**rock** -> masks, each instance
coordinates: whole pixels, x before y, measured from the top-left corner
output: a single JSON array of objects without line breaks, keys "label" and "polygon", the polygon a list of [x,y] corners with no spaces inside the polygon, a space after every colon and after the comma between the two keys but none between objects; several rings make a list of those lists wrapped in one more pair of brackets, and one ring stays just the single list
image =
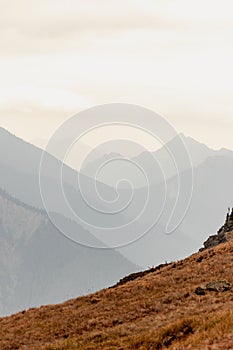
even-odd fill
[{"label": "rock", "polygon": [[230,209],[229,209],[227,214],[225,224],[218,230],[217,234],[210,236],[204,243],[204,247],[199,250],[201,252],[207,249],[212,248],[222,243],[224,243],[228,241],[228,233],[232,231],[233,231],[233,208],[231,212],[230,213]]},{"label": "rock", "polygon": [[222,243],[228,242],[227,241],[227,237],[225,232],[221,232],[215,235],[210,236],[204,243],[204,248],[201,248],[200,251],[201,251],[212,248]]},{"label": "rock", "polygon": [[200,256],[194,260],[199,263],[203,261],[202,260],[205,258],[203,256]]},{"label": "rock", "polygon": [[194,292],[195,294],[200,295],[205,295],[205,287],[203,286],[199,286],[199,288],[198,286]]},{"label": "rock", "polygon": [[231,289],[231,285],[228,281],[224,280],[218,280],[220,281],[215,281],[207,283],[208,284],[202,285],[200,286],[195,289],[194,293],[198,295],[205,295],[207,291],[223,292],[227,291]]},{"label": "rock", "polygon": [[206,284],[206,290],[211,291],[219,292],[223,292],[227,291],[231,289],[231,285],[228,281],[224,280],[219,280],[221,281],[217,281],[211,282]]}]

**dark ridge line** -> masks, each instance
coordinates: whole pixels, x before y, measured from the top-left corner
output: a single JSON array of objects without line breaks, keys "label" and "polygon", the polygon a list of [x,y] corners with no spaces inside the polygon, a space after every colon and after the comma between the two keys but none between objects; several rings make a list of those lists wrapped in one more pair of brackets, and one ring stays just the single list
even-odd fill
[{"label": "dark ridge line", "polygon": [[158,265],[158,266],[150,268],[150,269],[139,272],[133,273],[121,279],[114,285],[108,288],[108,289],[112,289],[117,287],[120,286],[124,285],[129,282],[145,276],[149,274],[153,273],[162,269],[168,266],[174,265],[174,267],[176,267],[175,263],[171,262],[172,263],[167,263],[166,261],[166,263]]}]

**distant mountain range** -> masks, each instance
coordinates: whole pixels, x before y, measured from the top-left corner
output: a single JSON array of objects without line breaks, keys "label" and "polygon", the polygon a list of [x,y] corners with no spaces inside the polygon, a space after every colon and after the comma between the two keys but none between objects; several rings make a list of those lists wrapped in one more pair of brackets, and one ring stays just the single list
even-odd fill
[{"label": "distant mountain range", "polygon": [[[43,182],[50,199],[50,207],[52,211],[74,221],[81,226],[83,230],[88,230],[92,236],[98,238],[95,244],[102,244],[102,246],[117,245],[116,243],[136,241],[117,250],[136,265],[147,267],[166,261],[176,260],[190,254],[198,249],[208,233],[212,233],[221,224],[227,208],[233,206],[233,189],[232,185],[233,169],[233,152],[225,149],[215,151],[189,137],[180,135],[187,148],[194,166],[194,186],[190,208],[180,226],[170,235],[165,235],[165,229],[175,204],[178,192],[178,179],[174,165],[170,158],[168,150],[172,151],[178,158],[181,170],[180,179],[183,188],[189,186],[190,169],[185,162],[183,164],[179,150],[180,144],[176,138],[172,140],[163,148],[155,152],[155,156],[163,166],[166,175],[167,189],[167,198],[163,212],[160,217],[160,210],[163,202],[164,186],[158,165],[152,166],[152,155],[146,152],[134,158],[142,167],[151,172],[150,176],[152,180],[148,189],[141,177],[137,177],[138,172],[132,172],[132,168],[120,163],[118,169],[115,161],[113,168],[108,168],[109,180],[104,185],[102,177],[97,184],[100,192],[104,199],[114,200],[118,194],[120,200],[119,207],[130,199],[132,194],[130,187],[119,185],[118,192],[111,186],[122,171],[125,178],[130,175],[134,176],[133,196],[128,205],[116,215],[107,215],[97,211],[92,211],[83,201],[77,183],[77,172],[64,164],[64,190],[73,208],[81,217],[95,224],[90,227],[83,222],[78,221],[65,205],[61,195],[57,191],[61,162],[53,156],[46,153],[47,171],[43,173]],[[0,186],[23,202],[35,207],[43,208],[39,185],[39,177],[38,172],[42,151],[18,138],[3,129],[0,129]],[[95,180],[88,172],[81,175],[83,188],[92,204],[98,208],[98,201],[95,195]],[[157,224],[146,233],[141,239],[137,239],[156,217],[159,217]],[[146,199],[147,189],[151,194],[149,205],[140,217]],[[174,212],[174,217],[182,216],[184,207],[181,199],[181,206]],[[105,161],[112,157],[118,158],[119,154],[108,154],[102,157]],[[116,234],[106,228],[115,226],[121,227]],[[101,204],[103,209],[108,209],[112,204],[107,201]],[[64,223],[63,227],[73,234],[69,226]],[[136,218],[130,229],[126,224]],[[97,162],[97,166],[102,158],[100,156]]]},{"label": "distant mountain range", "polygon": [[[22,203],[0,189],[0,316],[7,315],[27,308],[44,304],[59,302],[80,295],[84,295],[110,285],[126,274],[139,268],[113,250],[99,250],[87,248],[79,245],[64,237],[53,225],[44,211],[36,209]],[[79,236],[85,235],[85,240],[93,245],[98,245],[97,239],[75,223],[58,214],[59,222]]]},{"label": "distant mountain range", "polygon": [[[163,201],[163,188],[165,180],[167,185],[167,199],[163,214],[157,224],[141,239],[128,246],[121,248],[119,251],[136,263],[146,267],[163,262],[178,259],[194,252],[205,238],[206,233],[214,232],[215,228],[219,226],[223,219],[227,208],[233,205],[233,188],[232,184],[233,172],[233,152],[227,149],[213,150],[203,144],[181,134],[172,140],[166,145],[154,153],[145,152],[129,160],[136,163],[149,174],[150,181],[149,188],[154,197],[154,203],[147,208],[148,210],[138,222],[144,228],[156,214],[156,206]],[[125,166],[124,161],[119,161],[120,155],[115,153],[109,153],[94,161],[87,163],[83,171],[85,175],[93,176],[100,165],[109,162],[108,166],[97,179],[109,185],[116,185],[116,179],[126,178],[132,181],[135,190],[134,195],[137,201],[123,213],[128,217],[133,218],[137,216],[143,195],[146,191],[146,185],[145,180],[133,165]],[[181,138],[188,151],[193,165],[194,185],[190,207],[181,224],[171,235],[165,235],[165,228],[175,205],[178,192],[178,184],[179,180],[183,189],[189,186],[191,168],[187,166],[187,162],[183,161],[178,138]],[[179,179],[170,154],[174,155],[180,166]],[[127,185],[119,182],[118,189],[122,185],[126,197],[128,194]],[[175,217],[182,214],[182,202],[175,212]],[[160,163],[165,175],[165,179],[158,165]],[[119,168],[117,173],[117,164]]]},{"label": "distant mountain range", "polygon": [[[180,151],[180,139],[182,140],[189,153],[193,167],[196,167],[205,161],[210,157],[215,157],[220,156],[233,158],[233,152],[223,148],[220,150],[213,150],[202,143],[198,142],[191,137],[187,137],[183,134],[180,134],[155,152],[146,151],[136,156],[129,159],[129,163],[132,162],[126,166],[125,157],[119,153],[106,153],[93,160],[89,159],[81,170],[82,173],[90,177],[94,177],[95,173],[103,164],[107,164],[98,175],[97,179],[109,186],[116,187],[116,169],[118,169],[118,178],[122,175],[127,179],[132,180],[133,185],[137,188],[145,186],[145,179],[143,175],[133,164],[134,163],[140,166],[144,170],[147,175],[150,174],[149,178],[153,178],[149,185],[159,184],[164,181],[163,174],[158,167],[162,167],[166,180],[167,180],[175,176],[177,171],[170,154],[174,155],[175,160],[181,164],[180,169],[182,172],[188,169],[186,162],[181,157],[182,155]],[[121,141],[119,141],[119,148],[121,144]],[[122,161],[118,160],[122,157]],[[120,182],[117,186],[121,186]],[[122,186],[125,186],[123,182]]]},{"label": "distant mountain range", "polygon": [[[122,224],[127,223],[127,218],[120,214],[116,218],[106,215],[100,213],[88,206],[84,200],[77,182],[78,173],[74,170],[51,155],[13,135],[4,129],[0,129],[0,165],[1,169],[0,176],[0,186],[20,200],[25,203],[38,208],[44,208],[41,191],[39,184],[39,173],[41,158],[43,153],[46,166],[41,176],[41,185],[45,190],[47,198],[49,198],[49,213],[55,212],[80,223],[82,222],[86,229],[89,229],[88,223],[85,227],[85,221],[92,224],[93,226],[108,227],[113,225],[115,219],[115,225],[119,225],[120,219]],[[95,193],[95,181],[87,176],[80,174],[80,180],[87,199],[93,206],[98,208],[99,204],[99,199]],[[101,194],[107,201],[116,198],[116,190],[98,182],[98,189]],[[60,171],[63,164],[63,186],[64,193],[61,192],[60,175]],[[101,201],[102,210],[108,209],[109,203]],[[72,209],[72,211],[63,198],[65,194]],[[74,213],[78,213],[80,220],[76,217]]]},{"label": "distant mountain range", "polygon": [[[216,227],[220,227],[228,207],[232,207],[233,201],[233,188],[232,184],[233,174],[233,158],[225,156],[213,156],[208,158],[202,163],[194,169],[194,187],[190,207],[181,224],[171,235],[164,235],[166,225],[176,201],[176,197],[178,192],[177,187],[178,180],[177,177],[170,178],[167,183],[167,190],[168,196],[162,216],[158,224],[146,235],[140,240],[131,245],[121,249],[120,252],[133,261],[145,266],[150,266],[161,262],[175,260],[180,257],[181,258],[196,251],[205,238],[206,234],[210,234],[215,232]],[[157,203],[162,201],[161,189],[162,185],[153,185],[150,190],[159,195],[155,198]],[[179,178],[184,188],[189,181],[190,175],[188,171],[184,171]],[[150,207],[147,213],[146,220],[150,221],[151,216],[153,216],[154,208]],[[183,209],[181,205],[176,212]]]}]

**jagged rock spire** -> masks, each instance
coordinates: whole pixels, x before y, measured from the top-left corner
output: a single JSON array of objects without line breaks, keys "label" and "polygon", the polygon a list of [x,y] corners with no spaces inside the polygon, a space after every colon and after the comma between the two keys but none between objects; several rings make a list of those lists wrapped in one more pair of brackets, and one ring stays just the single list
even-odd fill
[{"label": "jagged rock spire", "polygon": [[228,211],[225,223],[221,229],[220,228],[219,232],[228,232],[233,231],[233,207],[232,209],[228,208]]}]

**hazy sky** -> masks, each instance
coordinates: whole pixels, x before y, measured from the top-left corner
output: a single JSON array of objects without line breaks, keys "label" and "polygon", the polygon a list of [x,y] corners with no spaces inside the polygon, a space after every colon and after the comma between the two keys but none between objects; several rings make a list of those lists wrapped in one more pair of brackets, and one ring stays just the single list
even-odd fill
[{"label": "hazy sky", "polygon": [[216,148],[224,146],[233,149],[233,15],[233,0],[81,0],[10,0],[0,0],[0,125],[26,139],[41,143],[40,139],[47,139],[54,129],[64,120],[73,114],[86,107],[109,102],[121,102],[134,103],[150,108],[164,115],[177,129]]}]

